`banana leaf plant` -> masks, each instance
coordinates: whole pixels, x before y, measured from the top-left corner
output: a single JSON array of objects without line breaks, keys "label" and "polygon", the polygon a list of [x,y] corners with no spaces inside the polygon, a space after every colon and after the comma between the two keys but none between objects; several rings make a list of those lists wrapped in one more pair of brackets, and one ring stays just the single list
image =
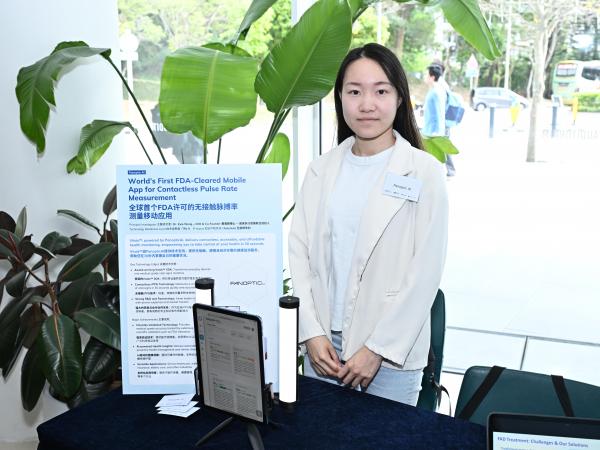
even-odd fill
[{"label": "banana leaf plant", "polygon": [[[31,65],[21,68],[17,77],[16,94],[20,109],[20,120],[21,130],[30,141],[35,144],[38,154],[42,156],[46,147],[46,135],[51,107],[56,109],[55,89],[60,77],[77,63],[92,57],[100,57],[112,67],[132,98],[150,134],[163,162],[166,163],[162,150],[136,98],[121,72],[110,58],[111,49],[105,48],[92,48],[82,41],[68,41],[59,43],[50,54]],[[154,164],[137,131],[129,122],[105,120],[95,120],[82,127],[78,152],[67,164],[67,171],[83,174],[95,164],[110,146],[114,137],[126,128],[130,129],[136,137],[150,164]]]},{"label": "banana leaf plant", "polygon": [[[166,58],[161,78],[160,103],[161,117],[166,128],[175,133],[190,131],[204,143],[204,161],[207,161],[207,144],[219,140],[219,162],[223,134],[245,125],[255,116],[257,95],[263,100],[275,117],[256,158],[256,162],[280,162],[286,166],[285,152],[276,151],[271,146],[291,108],[314,104],[326,95],[333,85],[337,67],[350,46],[352,24],[375,0],[317,0],[280,42],[276,44],[260,64],[237,45],[247,34],[252,26],[277,0],[253,0],[231,42],[179,49]],[[84,41],[61,42],[48,56],[29,66],[22,68],[18,74],[16,92],[20,107],[20,120],[22,131],[36,146],[38,153],[44,153],[50,108],[56,106],[54,91],[56,84],[65,70],[85,58],[101,57],[114,69],[134,101],[164,163],[165,158],[146,118],[125,79],[110,57],[110,49],[89,47]],[[439,6],[448,22],[477,50],[488,59],[495,59],[500,53],[476,0],[394,0],[399,3],[417,3],[424,7]],[[107,150],[115,136],[126,127],[133,131],[150,163],[151,159],[136,130],[130,123],[106,120],[96,120],[82,128],[78,153],[67,163],[67,171],[82,174],[89,170]],[[276,153],[267,158],[268,151]]]},{"label": "banana leaf plant", "polygon": [[[253,58],[242,51],[236,44],[245,37],[253,23],[270,8],[275,0],[253,0],[232,41],[219,45],[212,43],[204,46],[180,49],[167,57],[163,67],[159,102],[163,123],[168,130],[177,133],[189,131],[207,143],[216,141],[229,131],[247,124],[254,115],[251,104],[255,93],[262,99],[273,116],[273,121],[255,162],[280,162],[275,155],[266,156],[282,124],[293,107],[311,105],[322,99],[333,87],[338,66],[350,47],[352,24],[375,0],[317,0],[304,14],[293,28],[271,50],[261,63],[257,71],[252,73]],[[416,2],[425,7],[439,5],[448,21],[464,38],[487,58],[495,59],[500,53],[476,0],[420,0]],[[424,136],[426,150],[444,162],[445,155],[458,152],[447,138],[436,138],[434,142]],[[247,91],[239,103],[229,100],[231,92]],[[247,86],[254,77],[254,92]],[[409,3],[405,0],[395,0],[399,3]]]},{"label": "banana leaf plant", "polygon": [[[6,260],[11,267],[0,281],[0,302],[6,302],[0,316],[0,368],[5,379],[10,375],[22,351],[25,355],[21,368],[21,395],[23,408],[29,412],[34,408],[47,382],[52,395],[72,407],[104,393],[119,379],[120,355],[119,300],[118,295],[117,223],[109,217],[116,209],[116,190],[112,189],[102,206],[107,219],[101,228],[74,211],[60,209],[59,213],[95,230],[99,236],[99,242],[95,243],[77,236],[66,236],[56,231],[50,232],[38,243],[33,242],[32,235],[26,234],[27,212],[24,207],[16,221],[6,212],[0,210],[0,260]],[[4,287],[9,298],[3,299]]]}]

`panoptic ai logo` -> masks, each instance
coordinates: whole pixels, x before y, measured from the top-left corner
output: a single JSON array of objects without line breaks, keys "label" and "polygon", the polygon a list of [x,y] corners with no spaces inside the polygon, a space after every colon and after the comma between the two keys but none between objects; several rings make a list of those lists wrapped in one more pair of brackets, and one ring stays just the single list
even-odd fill
[{"label": "panoptic ai logo", "polygon": [[133,170],[128,170],[128,175],[144,175],[146,174],[146,170],[144,169],[131,169]]},{"label": "panoptic ai logo", "polygon": [[257,286],[262,286],[266,284],[263,281],[259,280],[245,280],[243,281],[230,281],[230,285],[237,286],[250,286],[248,285]]},{"label": "panoptic ai logo", "polygon": [[232,299],[243,301],[247,305],[258,300],[265,298],[266,294],[267,284],[268,279],[266,271],[260,266],[248,264],[243,264],[229,271],[228,278],[229,294]]}]

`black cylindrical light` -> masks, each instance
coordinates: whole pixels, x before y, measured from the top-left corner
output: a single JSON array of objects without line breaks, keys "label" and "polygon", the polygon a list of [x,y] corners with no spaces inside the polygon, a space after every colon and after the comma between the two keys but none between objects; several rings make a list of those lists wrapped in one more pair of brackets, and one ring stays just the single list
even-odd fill
[{"label": "black cylindrical light", "polygon": [[196,296],[196,303],[214,306],[214,279],[210,278],[200,278],[195,280]]}]

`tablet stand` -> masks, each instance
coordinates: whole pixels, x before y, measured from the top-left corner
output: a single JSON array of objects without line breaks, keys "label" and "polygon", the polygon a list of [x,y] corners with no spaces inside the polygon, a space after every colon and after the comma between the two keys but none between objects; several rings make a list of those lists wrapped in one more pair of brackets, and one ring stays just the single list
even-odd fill
[{"label": "tablet stand", "polygon": [[[247,422],[246,424],[248,437],[252,450],[264,450],[264,446],[260,432],[260,431],[254,422]],[[271,383],[270,383],[263,387],[263,397],[266,401],[264,400],[266,424],[277,425],[269,420],[273,405],[273,401],[271,395]],[[231,416],[226,419],[211,430],[196,442],[195,446],[198,447],[207,441],[212,437],[232,423],[235,417]]]},{"label": "tablet stand", "polygon": [[[253,423],[247,423],[247,433],[250,443],[252,450],[264,450],[264,446],[260,432],[257,426]],[[223,429],[227,427],[235,418],[233,417],[229,417],[219,424],[200,439],[196,442],[195,446],[198,447],[209,440],[213,436]]]}]

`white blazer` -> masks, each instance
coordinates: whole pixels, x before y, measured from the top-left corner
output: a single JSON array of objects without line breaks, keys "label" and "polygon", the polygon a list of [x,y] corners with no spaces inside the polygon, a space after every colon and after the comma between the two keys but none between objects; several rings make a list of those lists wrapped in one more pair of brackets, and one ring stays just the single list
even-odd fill
[{"label": "white blazer", "polygon": [[[342,360],[348,360],[364,345],[384,358],[383,365],[406,370],[420,369],[426,366],[430,340],[430,310],[440,282],[446,254],[448,219],[448,203],[445,178],[441,164],[426,152],[412,147],[402,136],[395,132],[396,141],[389,162],[370,193],[360,223],[353,255],[346,293],[342,335]],[[352,136],[310,164],[296,203],[289,239],[289,256],[294,294],[300,298],[299,327],[299,341],[303,342],[318,335],[325,335],[331,340],[329,286],[331,262],[330,228],[328,222],[328,203],[345,151],[355,143]],[[383,194],[385,175],[389,173],[421,179],[422,185],[418,203]]]}]

